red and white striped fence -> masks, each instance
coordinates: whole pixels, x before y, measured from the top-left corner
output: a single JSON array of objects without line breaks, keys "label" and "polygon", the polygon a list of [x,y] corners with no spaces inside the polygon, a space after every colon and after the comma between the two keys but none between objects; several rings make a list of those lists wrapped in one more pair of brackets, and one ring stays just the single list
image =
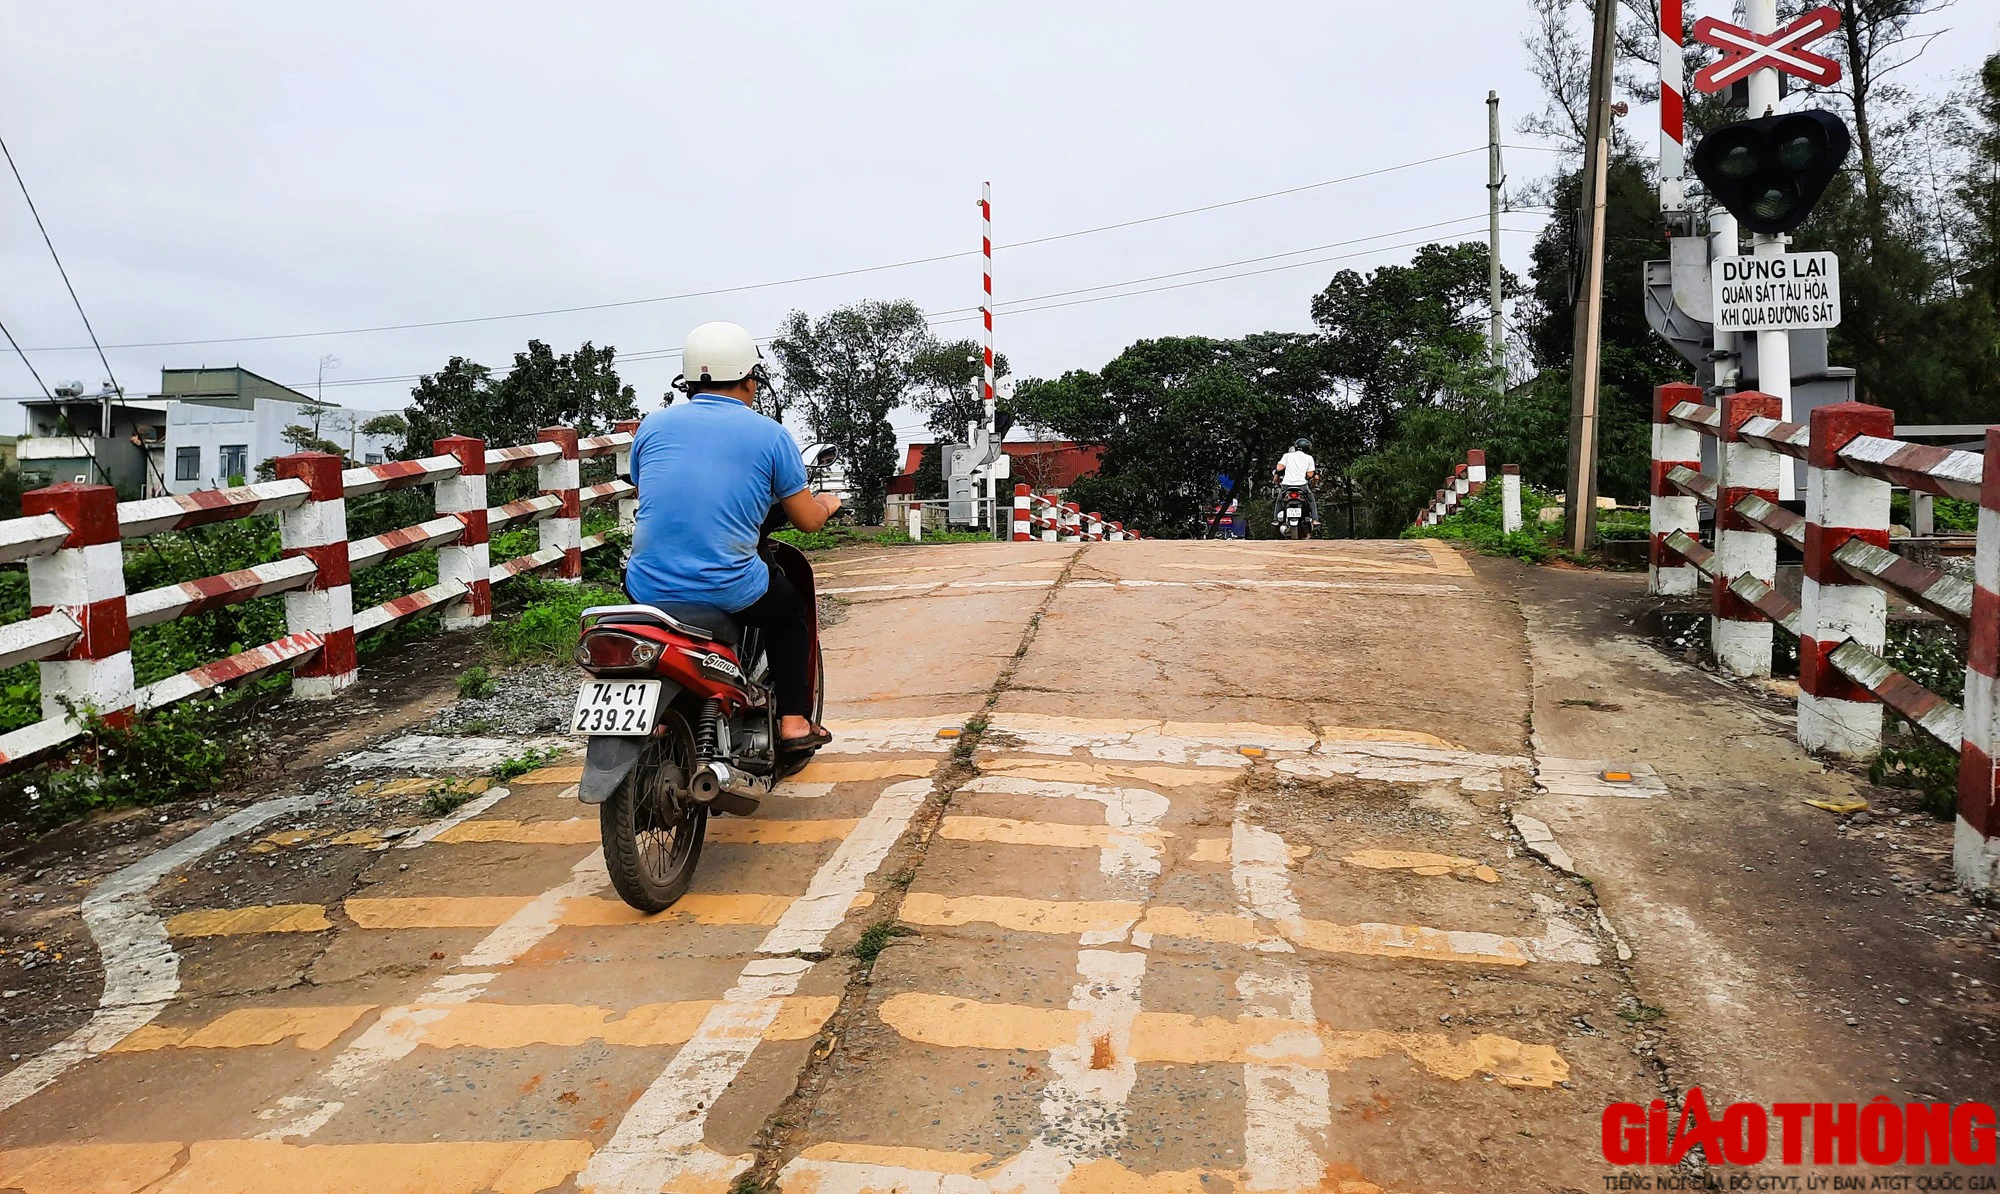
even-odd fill
[{"label": "red and white striped fence", "polygon": [[[1434,526],[1457,511],[1458,507],[1472,496],[1482,492],[1489,481],[1485,452],[1480,449],[1469,449],[1464,463],[1456,465],[1432,501],[1418,512],[1414,525],[1418,527]],[[1510,532],[1521,528],[1520,499],[1520,475],[1518,465],[1503,466],[1503,528]]]},{"label": "red and white striped fence", "polygon": [[[2000,427],[1987,430],[1984,454],[1906,443],[1892,438],[1893,412],[1867,404],[1845,403],[1814,409],[1805,425],[1781,422],[1778,399],[1756,392],[1726,395],[1719,409],[1702,405],[1693,386],[1660,387],[1655,402],[1654,590],[1676,594],[1681,568],[1710,581],[1714,595],[1712,639],[1719,665],[1736,675],[1769,675],[1773,627],[1797,636],[1801,663],[1796,735],[1806,748],[1859,759],[1880,751],[1884,705],[1960,756],[1954,867],[1961,882],[1977,892],[1991,891],[2000,872],[2000,780],[1994,762],[2000,739]],[[1980,508],[1973,583],[1908,560],[1888,551],[1891,489],[1976,501]],[[1969,644],[1963,709],[1899,672],[1882,658],[1890,593],[1968,631]],[[1774,588],[1776,549],[1781,538],[1803,553],[1802,600],[1793,603]],[[1776,503],[1778,470],[1787,456],[1808,464],[1804,516]],[[1719,478],[1699,471],[1699,441],[1662,429],[1665,423],[1718,440]],[[1692,513],[1696,501],[1715,507],[1716,545],[1702,545]]]},{"label": "red and white striped fence", "polygon": [[[39,661],[44,720],[0,736],[0,766],[74,741],[93,713],[115,725],[129,722],[133,714],[289,668],[298,698],[327,698],[355,681],[355,638],[440,608],[446,627],[477,626],[491,619],[491,586],[526,573],[552,568],[564,581],[580,579],[582,553],[604,545],[605,535],[581,536],[582,510],[615,501],[629,531],[636,490],[624,480],[581,487],[580,460],[615,455],[625,463],[636,424],[622,424],[614,434],[579,440],[573,428],[546,429],[538,443],[494,450],[467,436],[440,439],[429,458],[344,469],[338,456],[306,452],[277,459],[275,481],[123,503],[109,486],[63,484],[23,494],[21,518],[0,521],[0,563],[27,563],[31,616],[0,627],[0,668]],[[270,563],[129,595],[124,588],[124,540],[268,513],[278,516],[283,557]],[[286,637],[145,686],[134,682],[129,631],[278,593],[286,599]],[[350,541],[345,507],[348,498],[425,485],[434,487],[436,517],[412,526]],[[352,606],[352,573],[431,546],[438,549],[438,584],[357,612]],[[487,508],[486,478],[491,472],[537,467],[542,493],[501,507]],[[496,565],[489,561],[490,533],[530,522],[541,523],[539,551]]]},{"label": "red and white striped fence", "polygon": [[1017,484],[1014,493],[1012,539],[1018,543],[1039,540],[1046,542],[1092,542],[1138,540],[1142,536],[1123,527],[1122,522],[1104,519],[1099,512],[1085,513],[1075,504],[1033,493],[1027,484]]}]

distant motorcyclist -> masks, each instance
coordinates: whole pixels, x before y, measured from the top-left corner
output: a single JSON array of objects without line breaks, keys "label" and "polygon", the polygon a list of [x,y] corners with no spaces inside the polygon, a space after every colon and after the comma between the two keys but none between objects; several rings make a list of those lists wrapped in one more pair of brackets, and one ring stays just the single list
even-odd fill
[{"label": "distant motorcyclist", "polygon": [[[1281,456],[1273,472],[1273,482],[1281,487],[1302,489],[1306,494],[1311,524],[1316,530],[1320,524],[1317,499],[1312,487],[1317,483],[1318,477],[1315,460],[1310,453],[1311,445],[1309,439],[1302,437],[1294,442],[1292,449]],[[1282,503],[1274,503],[1273,525],[1278,525],[1278,507]]]}]

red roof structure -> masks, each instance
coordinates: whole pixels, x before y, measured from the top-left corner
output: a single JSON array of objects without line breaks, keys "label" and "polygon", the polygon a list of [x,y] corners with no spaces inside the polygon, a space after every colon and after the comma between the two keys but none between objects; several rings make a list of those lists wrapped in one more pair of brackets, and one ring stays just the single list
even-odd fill
[{"label": "red roof structure", "polygon": [[[1101,465],[1102,446],[1080,444],[1070,441],[1022,441],[1002,443],[1003,450],[1011,459],[1013,482],[1029,484],[1038,494],[1064,490],[1080,477],[1094,474]],[[916,472],[927,444],[914,443],[907,446],[902,472],[891,479],[887,492],[891,494],[914,494]]]}]

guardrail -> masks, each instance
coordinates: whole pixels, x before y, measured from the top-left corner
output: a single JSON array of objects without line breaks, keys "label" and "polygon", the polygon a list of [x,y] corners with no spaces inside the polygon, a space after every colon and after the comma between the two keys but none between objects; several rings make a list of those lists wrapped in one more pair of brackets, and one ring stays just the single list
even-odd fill
[{"label": "guardrail", "polygon": [[[2000,428],[1987,429],[1984,454],[1897,441],[1893,411],[1862,403],[1845,403],[1816,408],[1805,424],[1783,422],[1779,398],[1759,392],[1728,394],[1709,407],[1699,386],[1675,384],[1656,389],[1653,416],[1651,592],[1664,595],[1693,594],[1704,579],[1712,586],[1711,641],[1719,668],[1740,678],[1770,675],[1775,628],[1797,636],[1799,652],[1798,740],[1805,748],[1851,758],[1869,758],[1880,750],[1884,706],[1960,756],[1954,870],[1967,888],[1989,892],[2000,869],[2000,808],[1996,808],[1996,744],[2000,744],[2000,452]],[[1889,551],[1891,490],[1898,487],[1979,505],[1974,580],[1968,582]],[[1890,594],[1967,631],[1969,639],[1963,710],[1900,672],[1882,658]],[[1775,589],[1777,545],[1782,539],[1804,555],[1801,599],[1795,603]],[[1804,516],[1778,504],[1778,481],[1786,457],[1807,462]],[[1716,439],[1719,477],[1701,472],[1700,440]],[[1704,503],[1715,510],[1713,544],[1699,542],[1699,512]]]},{"label": "guardrail", "polygon": [[[1485,452],[1480,449],[1469,449],[1464,463],[1456,465],[1442,488],[1437,491],[1433,500],[1419,511],[1413,525],[1419,527],[1434,526],[1457,511],[1458,506],[1474,495],[1483,492],[1488,480]],[[1523,529],[1520,470],[1518,465],[1504,465],[1501,472],[1502,492],[1502,533],[1512,533]]]},{"label": "guardrail", "polygon": [[1137,540],[1143,538],[1139,533],[1127,530],[1119,520],[1106,521],[1098,512],[1084,513],[1077,504],[1063,502],[1056,498],[1034,494],[1027,484],[1017,484],[1014,491],[1013,540],[1019,542],[1039,540],[1047,542],[1095,542]]},{"label": "guardrail", "polygon": [[[430,457],[347,469],[339,455],[303,453],[277,458],[274,481],[121,503],[109,485],[62,484],[24,494],[21,518],[0,521],[0,563],[27,563],[31,616],[0,627],[0,668],[39,661],[43,720],[0,735],[0,766],[41,754],[80,737],[89,714],[126,725],[136,713],[289,669],[295,698],[328,699],[357,679],[356,638],[438,609],[447,629],[485,625],[491,618],[491,586],[547,568],[567,582],[581,579],[583,553],[605,545],[605,535],[582,535],[582,512],[616,502],[622,528],[632,527],[637,491],[624,480],[582,487],[581,460],[615,456],[619,475],[627,474],[635,421],[618,424],[615,434],[581,439],[573,428],[545,428],[534,444],[489,449],[480,439],[457,436],[436,440]],[[138,593],[124,589],[124,544],[145,536],[260,515],[277,515],[283,556],[274,562]],[[288,633],[282,638],[144,686],[134,683],[130,630],[283,593]],[[435,518],[355,541],[347,536],[346,499],[422,485],[433,488]],[[352,572],[434,546],[438,552],[438,584],[358,611],[352,609]],[[487,476],[528,467],[538,470],[539,493],[498,507],[487,506]],[[494,565],[488,555],[492,532],[539,523],[538,550]]]}]

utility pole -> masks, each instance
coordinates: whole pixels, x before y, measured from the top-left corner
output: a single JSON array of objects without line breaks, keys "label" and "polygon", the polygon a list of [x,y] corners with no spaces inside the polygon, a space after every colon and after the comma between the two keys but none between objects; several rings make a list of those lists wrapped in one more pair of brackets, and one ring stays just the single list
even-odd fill
[{"label": "utility pole", "polygon": [[[1793,418],[1789,332],[1785,330],[1760,330],[1755,334],[1758,352],[1758,389],[1781,400],[1781,421],[1790,422]],[[1749,120],[1774,114],[1780,99],[1779,71],[1772,67],[1754,71],[1747,82]],[[1768,35],[1777,30],[1777,0],[1745,0],[1745,25],[1752,33]],[[1755,233],[1752,254],[1759,258],[1783,256],[1789,239],[1785,234]],[[1797,498],[1794,463],[1782,459],[1777,493],[1781,501]]]},{"label": "utility pole", "polygon": [[1569,472],[1566,498],[1567,520],[1566,539],[1571,550],[1582,553],[1593,542],[1595,525],[1597,405],[1600,371],[1605,214],[1617,0],[1595,0],[1587,130],[1581,193],[1581,225],[1584,230],[1582,288],[1577,297],[1573,349]]},{"label": "utility pole", "polygon": [[1487,99],[1489,134],[1489,294],[1491,308],[1489,338],[1496,391],[1504,391],[1506,380],[1504,349],[1503,291],[1500,234],[1502,190],[1504,181],[1500,139],[1499,98],[1496,91],[1489,91]]}]

